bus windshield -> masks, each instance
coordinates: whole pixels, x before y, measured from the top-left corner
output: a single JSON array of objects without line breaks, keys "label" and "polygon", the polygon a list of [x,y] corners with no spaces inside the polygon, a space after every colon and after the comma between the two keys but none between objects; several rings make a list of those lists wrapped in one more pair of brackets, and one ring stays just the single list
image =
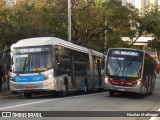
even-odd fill
[{"label": "bus windshield", "polygon": [[49,67],[50,69],[52,65],[51,62],[51,53],[49,52],[38,52],[36,53],[31,53],[17,54],[13,55],[13,72],[22,73],[30,72],[45,71],[49,69]]},{"label": "bus windshield", "polygon": [[125,56],[110,56],[112,57],[108,57],[108,62],[106,68],[107,66],[106,73],[108,75],[118,77],[124,77],[122,78],[126,77],[133,78],[135,77],[138,78],[136,77],[140,78],[142,66],[142,59],[139,57],[132,56],[132,57],[130,56],[126,57],[128,56],[123,57]]}]

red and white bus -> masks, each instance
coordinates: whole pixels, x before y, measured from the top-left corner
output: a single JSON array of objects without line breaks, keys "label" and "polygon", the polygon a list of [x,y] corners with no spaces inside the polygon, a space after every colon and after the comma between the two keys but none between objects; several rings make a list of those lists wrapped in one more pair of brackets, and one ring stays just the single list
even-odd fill
[{"label": "red and white bus", "polygon": [[147,52],[148,51],[140,50],[125,48],[111,48],[105,56],[106,56],[105,69],[104,85],[104,89],[110,90],[109,91],[110,96],[112,96],[116,93],[121,92],[132,92],[137,93],[141,95],[145,95],[147,93],[152,93],[155,87],[156,80],[156,76],[155,72],[156,62]]}]

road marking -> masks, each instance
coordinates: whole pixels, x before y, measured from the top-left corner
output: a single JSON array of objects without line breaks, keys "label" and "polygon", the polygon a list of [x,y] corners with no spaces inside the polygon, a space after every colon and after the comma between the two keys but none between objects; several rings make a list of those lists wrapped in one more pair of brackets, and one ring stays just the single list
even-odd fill
[{"label": "road marking", "polygon": [[[159,117],[152,117],[148,120],[158,120]],[[160,111],[160,108],[157,110]]]},{"label": "road marking", "polygon": [[0,110],[4,110],[7,109],[20,107],[29,105],[36,104],[40,103],[53,101],[67,99],[72,98],[76,98],[84,96],[93,96],[99,94],[106,93],[104,92],[100,92],[102,93],[89,94],[85,95],[81,95],[69,97],[60,98],[47,100],[43,100],[34,102],[27,103],[16,105],[6,107],[0,108]]}]

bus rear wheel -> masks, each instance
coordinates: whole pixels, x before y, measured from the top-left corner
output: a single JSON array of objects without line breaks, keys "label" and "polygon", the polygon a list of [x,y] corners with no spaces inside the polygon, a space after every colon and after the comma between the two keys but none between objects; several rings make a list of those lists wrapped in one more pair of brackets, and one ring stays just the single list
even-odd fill
[{"label": "bus rear wheel", "polygon": [[28,92],[24,92],[24,97],[27,98],[31,98],[32,97],[32,93]]},{"label": "bus rear wheel", "polygon": [[154,75],[152,79],[151,89],[150,94],[153,94],[153,92],[155,88],[156,79],[156,75]]}]

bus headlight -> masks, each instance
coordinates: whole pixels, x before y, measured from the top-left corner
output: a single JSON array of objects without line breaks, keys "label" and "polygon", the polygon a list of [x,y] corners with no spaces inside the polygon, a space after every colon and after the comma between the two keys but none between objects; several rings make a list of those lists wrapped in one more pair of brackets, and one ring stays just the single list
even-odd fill
[{"label": "bus headlight", "polygon": [[109,83],[109,78],[107,77],[104,78],[105,83]]},{"label": "bus headlight", "polygon": [[141,83],[140,81],[137,81],[137,82],[138,87]]},{"label": "bus headlight", "polygon": [[53,76],[54,75],[50,74],[48,75],[48,79],[52,78]]},{"label": "bus headlight", "polygon": [[53,73],[47,75],[46,74],[45,79],[51,79],[53,77]]},{"label": "bus headlight", "polygon": [[15,81],[14,77],[10,77],[9,79],[10,81],[14,81],[15,83]]}]

